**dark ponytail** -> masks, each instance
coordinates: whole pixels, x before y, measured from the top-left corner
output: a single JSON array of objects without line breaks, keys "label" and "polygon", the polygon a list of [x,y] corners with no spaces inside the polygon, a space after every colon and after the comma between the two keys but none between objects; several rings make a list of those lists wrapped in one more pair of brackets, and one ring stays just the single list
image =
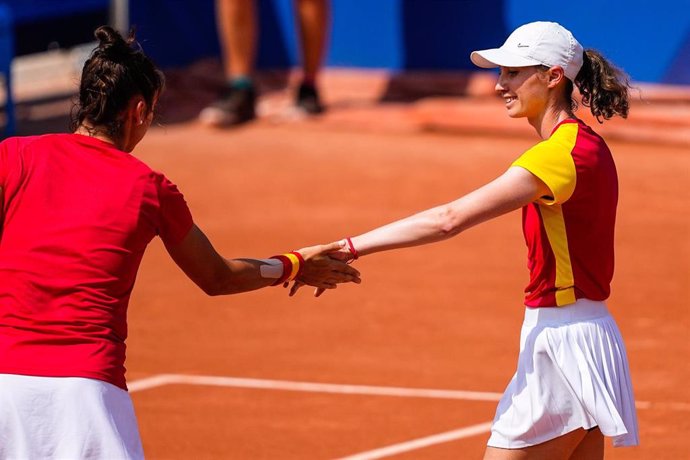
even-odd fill
[{"label": "dark ponytail", "polygon": [[78,99],[72,114],[71,129],[75,130],[86,121],[93,130],[103,130],[111,136],[119,136],[121,128],[121,114],[126,108],[131,98],[137,95],[142,96],[151,111],[155,96],[163,90],[165,80],[163,75],[143,52],[136,41],[132,30],[126,40],[119,33],[108,25],[97,28],[94,35],[100,43],[83,66]]},{"label": "dark ponytail", "polygon": [[613,65],[597,51],[592,49],[587,49],[584,53],[582,67],[575,79],[575,84],[581,93],[583,105],[590,108],[591,112],[600,123],[617,115],[627,119],[629,108],[629,101],[628,90],[630,86],[628,76],[622,71]]}]

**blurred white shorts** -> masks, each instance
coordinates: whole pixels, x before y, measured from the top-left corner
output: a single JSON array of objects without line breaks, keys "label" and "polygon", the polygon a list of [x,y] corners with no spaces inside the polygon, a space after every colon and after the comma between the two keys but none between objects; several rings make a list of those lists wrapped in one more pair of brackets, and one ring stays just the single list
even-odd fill
[{"label": "blurred white shorts", "polygon": [[67,377],[43,377],[6,374],[0,374],[0,459],[144,459],[143,451],[131,398],[127,392],[111,384],[94,379]]},{"label": "blurred white shorts", "polygon": [[517,369],[498,405],[488,446],[500,448],[522,448],[542,443],[580,428],[589,429],[597,426],[605,436],[612,437],[614,447],[639,445],[637,418],[625,347],[617,325],[603,303],[580,298],[576,303],[564,307],[546,308],[527,308],[521,332],[521,341]]}]

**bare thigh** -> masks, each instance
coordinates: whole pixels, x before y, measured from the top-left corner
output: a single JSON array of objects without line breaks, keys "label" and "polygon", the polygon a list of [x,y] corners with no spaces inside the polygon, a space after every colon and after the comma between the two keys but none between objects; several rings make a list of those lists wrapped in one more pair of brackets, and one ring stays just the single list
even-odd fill
[{"label": "bare thigh", "polygon": [[596,460],[603,459],[604,445],[602,432],[597,428],[590,431],[579,429],[549,441],[533,446],[517,449],[506,449],[491,447],[487,447],[483,460]]},{"label": "bare thigh", "polygon": [[603,460],[604,456],[604,437],[599,428],[597,427],[587,432],[585,437],[578,445],[576,449],[571,456],[569,460]]}]

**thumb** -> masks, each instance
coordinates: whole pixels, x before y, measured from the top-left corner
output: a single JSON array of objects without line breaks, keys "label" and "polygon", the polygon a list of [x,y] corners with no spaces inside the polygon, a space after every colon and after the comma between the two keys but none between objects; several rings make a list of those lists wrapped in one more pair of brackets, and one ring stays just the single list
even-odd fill
[{"label": "thumb", "polygon": [[344,240],[333,242],[333,243],[318,245],[302,248],[297,251],[302,255],[305,260],[308,260],[315,256],[320,255],[326,253],[338,251],[340,249],[346,244]]},{"label": "thumb", "polygon": [[345,241],[343,240],[339,240],[341,241],[338,241],[323,245],[321,245],[321,252],[329,252],[336,251],[343,248],[345,245]]}]

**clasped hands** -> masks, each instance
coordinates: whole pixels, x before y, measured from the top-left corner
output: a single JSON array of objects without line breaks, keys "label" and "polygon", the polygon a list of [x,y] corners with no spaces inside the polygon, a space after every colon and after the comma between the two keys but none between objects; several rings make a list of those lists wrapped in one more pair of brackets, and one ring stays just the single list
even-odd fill
[{"label": "clasped hands", "polygon": [[[346,262],[353,258],[344,240],[328,244],[318,245],[302,248],[297,251],[304,257],[303,269],[290,287],[289,296],[293,296],[302,286],[307,285],[315,287],[314,295],[318,297],[327,289],[335,289],[339,283],[353,282],[357,284],[361,283],[360,272]],[[288,282],[283,285],[288,288]]]}]

